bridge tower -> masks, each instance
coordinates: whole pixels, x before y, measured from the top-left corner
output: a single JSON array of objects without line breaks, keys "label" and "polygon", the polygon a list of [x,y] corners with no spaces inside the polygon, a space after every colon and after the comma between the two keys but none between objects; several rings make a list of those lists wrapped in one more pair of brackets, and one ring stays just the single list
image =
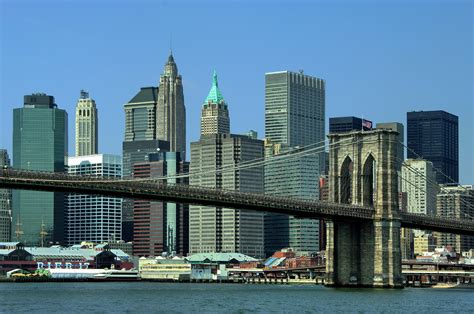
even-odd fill
[{"label": "bridge tower", "polygon": [[400,244],[400,220],[398,213],[397,149],[399,149],[395,131],[378,129],[370,131],[354,131],[349,133],[328,135],[330,144],[329,157],[329,198],[330,202],[362,205],[375,208],[374,220],[370,221],[364,221],[334,220],[327,223],[326,272],[326,286],[343,286],[397,288],[402,287]]}]

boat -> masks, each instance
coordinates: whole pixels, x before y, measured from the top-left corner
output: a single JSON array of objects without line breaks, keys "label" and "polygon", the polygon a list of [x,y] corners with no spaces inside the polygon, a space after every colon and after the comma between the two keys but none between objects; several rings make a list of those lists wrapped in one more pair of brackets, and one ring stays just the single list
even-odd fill
[{"label": "boat", "polygon": [[138,271],[133,269],[131,270],[116,270],[112,269],[110,270],[105,270],[99,274],[95,274],[92,278],[93,280],[102,281],[135,281],[139,280]]},{"label": "boat", "polygon": [[436,285],[432,286],[432,288],[443,289],[474,289],[474,284],[464,283],[437,283]]}]

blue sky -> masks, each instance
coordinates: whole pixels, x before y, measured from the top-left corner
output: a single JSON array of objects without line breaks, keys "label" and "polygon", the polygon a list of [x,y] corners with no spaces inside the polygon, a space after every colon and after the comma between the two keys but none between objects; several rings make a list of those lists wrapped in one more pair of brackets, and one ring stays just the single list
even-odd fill
[{"label": "blue sky", "polygon": [[473,140],[474,101],[473,86],[473,1],[233,1],[226,3],[215,1],[42,1],[0,0],[1,71],[0,75],[0,146],[12,150],[12,109],[22,106],[23,95],[35,92],[44,92],[54,96],[59,107],[67,110],[69,115],[69,153],[74,154],[74,108],[81,89],[85,89],[96,100],[99,110],[99,150],[103,153],[121,154],[124,125],[123,105],[134,96],[141,86],[157,86],[172,41],[173,54],[183,77],[187,118],[188,142],[199,138],[200,107],[210,89],[213,69],[218,71],[220,88],[229,105],[232,132],[239,133],[255,128],[263,138],[264,132],[264,72],[304,69],[305,74],[326,79],[326,117],[354,115],[380,122],[398,121],[406,125],[406,112],[416,110],[444,110],[460,116],[460,177],[462,184],[474,183]]}]

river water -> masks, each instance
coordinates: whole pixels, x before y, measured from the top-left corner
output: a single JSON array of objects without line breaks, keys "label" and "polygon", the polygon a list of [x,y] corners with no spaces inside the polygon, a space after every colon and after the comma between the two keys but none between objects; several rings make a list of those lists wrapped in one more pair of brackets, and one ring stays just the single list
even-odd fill
[{"label": "river water", "polygon": [[338,289],[312,285],[267,285],[221,284],[197,284],[142,282],[59,283],[0,283],[0,313],[154,313],[158,312],[183,313],[223,312],[228,313],[271,313],[353,312],[424,313],[443,312],[474,313],[474,289],[446,289],[408,288],[400,290],[364,289]]}]

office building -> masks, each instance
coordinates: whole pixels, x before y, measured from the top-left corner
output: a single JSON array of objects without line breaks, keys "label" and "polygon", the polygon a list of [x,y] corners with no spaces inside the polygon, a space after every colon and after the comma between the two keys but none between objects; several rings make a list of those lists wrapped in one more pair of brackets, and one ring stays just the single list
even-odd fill
[{"label": "office building", "polygon": [[[170,143],[166,141],[157,140],[156,135],[156,115],[158,100],[158,88],[154,87],[143,87],[129,102],[124,105],[125,115],[125,135],[122,149],[123,153],[123,178],[129,178],[133,176],[133,164],[137,162],[149,162],[149,154],[156,153],[162,151],[169,151],[170,147]],[[133,240],[133,201],[130,199],[124,199],[122,206],[122,240],[128,242]]]},{"label": "office building", "polygon": [[202,106],[201,115],[201,135],[215,134],[219,133],[228,134],[230,133],[230,123],[228,107],[218,86],[217,74],[215,71],[213,77],[212,87],[207,97]]},{"label": "office building", "polygon": [[325,81],[321,79],[298,73],[286,71],[278,72],[266,73],[265,78],[265,137],[275,143],[285,144],[289,147],[303,146],[320,142],[325,140]]},{"label": "office building", "polygon": [[[319,198],[319,162],[317,154],[313,155],[300,156],[289,160],[285,158],[279,158],[279,154],[284,153],[291,153],[291,148],[279,148],[279,153],[273,153],[272,157],[272,161],[265,164],[265,193],[284,197],[289,196],[297,198],[313,200]],[[291,248],[300,255],[308,255],[320,251],[319,227],[319,221],[314,219],[303,219],[281,214],[266,213],[265,218],[265,253],[267,256],[284,248]],[[266,146],[273,145],[267,139]]]},{"label": "office building", "polygon": [[[133,255],[138,256],[159,256],[163,253],[185,255],[189,252],[188,240],[189,236],[189,208],[187,204],[180,204],[159,202],[155,202],[148,200],[135,199],[133,203],[134,217]],[[181,157],[181,153],[171,152],[160,152],[149,155],[150,161],[134,163],[133,174],[133,178],[162,178],[165,176],[171,176],[170,178],[162,181],[171,184],[179,183],[182,184],[188,184],[188,178],[172,178],[172,176],[189,172],[189,163],[185,161]]]},{"label": "office building", "polygon": [[93,155],[98,153],[98,118],[96,104],[94,100],[90,98],[88,93],[81,89],[80,97],[76,105],[75,126],[75,145],[76,156]]},{"label": "office building", "polygon": [[[265,193],[309,199],[318,199],[319,190],[318,183],[319,175],[324,173],[325,161],[324,145],[325,137],[325,81],[305,74],[286,71],[269,73],[265,74],[265,158],[271,158],[283,152],[288,152],[307,145],[321,143],[321,149],[320,153],[289,161],[272,162],[265,165]],[[270,255],[275,251],[290,246],[296,251],[302,254],[319,251],[319,222],[307,219],[297,219],[293,217],[267,213],[265,217],[265,255]]]},{"label": "office building", "polygon": [[[473,219],[474,215],[474,187],[471,185],[455,186],[443,185],[440,192],[437,196],[437,216],[444,218],[461,219],[459,220],[469,219]],[[474,248],[474,236],[451,234],[436,232],[437,246],[451,246],[456,250],[457,254]]]},{"label": "office building", "polygon": [[[58,108],[52,96],[40,93],[24,96],[24,108],[13,109],[13,168],[31,170],[36,170],[56,172],[65,172],[65,156],[67,156],[68,139],[67,126],[67,115],[66,111]],[[20,241],[29,246],[39,245],[51,242],[58,243],[64,243],[64,193],[48,192],[13,190],[13,205],[12,216],[13,222],[12,239]]]},{"label": "office building", "polygon": [[335,117],[329,118],[329,133],[343,133],[357,130],[358,131],[362,130],[367,131],[372,129],[373,125],[372,121],[367,120],[352,116],[346,117]]},{"label": "office building", "polygon": [[[12,193],[10,189],[0,189],[0,242],[11,242],[11,226],[12,222],[11,217],[11,205]],[[6,149],[0,149],[0,168],[6,167],[10,167],[10,159],[8,153]]]},{"label": "office building", "polygon": [[[67,243],[71,245],[79,244],[84,241],[95,243],[102,243],[114,241],[121,239],[122,217],[122,198],[85,194],[73,194],[71,193],[67,195],[66,221]],[[94,155],[71,157],[68,158],[67,169],[68,174],[85,176],[104,177],[121,178],[122,174],[122,160],[120,156],[105,154],[98,154]]]},{"label": "office building", "polygon": [[[262,166],[252,168],[236,169],[241,163],[263,158],[263,141],[252,139],[246,135],[223,134],[202,135],[200,141],[191,143],[190,184],[205,187],[256,193],[263,193],[264,176]],[[259,258],[264,257],[264,224],[263,213],[254,211],[190,205],[189,236],[190,253],[235,252]],[[214,172],[221,168],[229,170],[220,172]]]},{"label": "office building", "polygon": [[458,126],[458,117],[445,111],[416,111],[407,113],[407,158],[422,158],[431,161],[435,169],[440,171],[436,171],[436,182],[441,184],[448,183],[455,183],[459,182],[459,156],[458,147],[459,143]]},{"label": "office building", "polygon": [[[151,140],[156,139],[156,113],[158,94],[158,88],[154,87],[143,87],[129,102],[124,105],[125,115],[125,142]],[[124,170],[124,176],[128,176]]]},{"label": "office building", "polygon": [[406,193],[407,201],[407,212],[428,215],[434,215],[436,212],[436,196],[439,189],[435,181],[435,173],[431,162],[423,159],[407,159],[402,167],[402,192]]},{"label": "office building", "polygon": [[[159,152],[164,152],[169,151],[169,142],[157,140],[150,140],[123,142],[123,178],[129,178],[133,177],[133,164],[140,162],[146,162],[150,161],[149,156],[152,154]],[[128,242],[133,240],[133,200],[129,199],[124,199],[122,206],[122,240]]]},{"label": "office building", "polygon": [[186,114],[183,91],[182,78],[178,73],[178,69],[171,52],[165,65],[163,74],[160,77],[160,83],[158,91],[158,99],[156,115],[156,139],[170,142],[170,151],[175,152],[186,152]]}]

